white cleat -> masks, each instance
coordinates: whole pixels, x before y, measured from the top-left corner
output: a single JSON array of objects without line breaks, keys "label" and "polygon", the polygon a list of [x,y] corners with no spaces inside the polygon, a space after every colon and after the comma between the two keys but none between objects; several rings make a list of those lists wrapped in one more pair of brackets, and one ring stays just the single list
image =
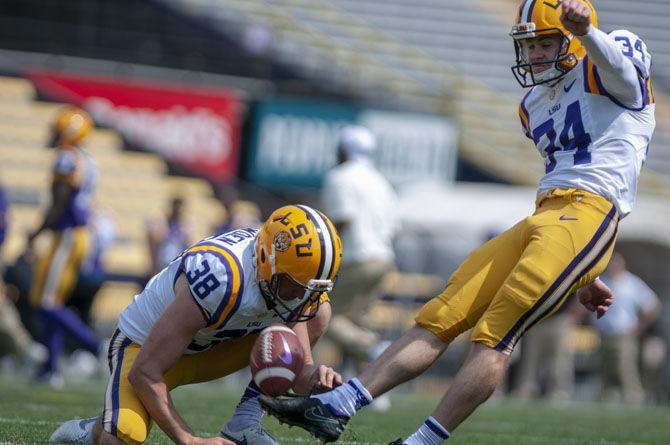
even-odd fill
[{"label": "white cleat", "polygon": [[98,417],[93,417],[86,419],[76,419],[65,422],[53,433],[49,439],[49,443],[54,444],[81,445],[92,445],[92,429]]},{"label": "white cleat", "polygon": [[223,429],[220,432],[220,436],[225,438],[233,442],[238,445],[282,445],[273,437],[262,427],[258,425],[247,428],[237,432],[232,432],[228,427],[228,425],[224,425]]}]

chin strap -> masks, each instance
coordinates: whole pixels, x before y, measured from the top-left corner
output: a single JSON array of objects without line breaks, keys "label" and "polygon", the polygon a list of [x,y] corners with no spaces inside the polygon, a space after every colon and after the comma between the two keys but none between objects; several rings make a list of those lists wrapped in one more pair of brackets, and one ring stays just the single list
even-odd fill
[{"label": "chin strap", "polygon": [[317,306],[310,314],[303,314],[302,312],[306,306],[316,302],[308,297],[303,303],[292,309],[277,297],[273,295],[266,279],[259,282],[259,287],[263,299],[268,310],[272,310],[280,319],[286,323],[295,322],[302,322],[307,321],[315,317],[320,305],[320,295],[318,295],[318,299],[316,300]]},{"label": "chin strap", "polygon": [[265,303],[268,310],[274,310],[278,304],[276,302],[270,294],[269,289],[268,282],[265,280],[261,280],[259,283],[259,288],[261,292],[261,295]]}]

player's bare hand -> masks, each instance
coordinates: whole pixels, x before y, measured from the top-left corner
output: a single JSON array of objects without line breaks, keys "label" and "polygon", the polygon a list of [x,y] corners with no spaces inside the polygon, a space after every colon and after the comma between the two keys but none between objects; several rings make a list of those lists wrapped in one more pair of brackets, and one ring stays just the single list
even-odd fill
[{"label": "player's bare hand", "polygon": [[582,36],[588,33],[591,23],[591,13],[590,9],[586,4],[579,0],[564,0],[562,4],[562,11],[560,19],[562,23],[569,32],[576,36]]},{"label": "player's bare hand", "polygon": [[610,306],[614,303],[614,296],[612,292],[606,284],[600,280],[596,280],[591,283],[577,290],[577,295],[582,305],[588,310],[597,314],[597,318],[600,318],[605,315]]},{"label": "player's bare hand", "polygon": [[332,368],[324,365],[319,365],[315,371],[312,378],[314,382],[312,386],[312,392],[322,392],[331,390],[338,386],[342,385],[343,381],[341,375]]}]

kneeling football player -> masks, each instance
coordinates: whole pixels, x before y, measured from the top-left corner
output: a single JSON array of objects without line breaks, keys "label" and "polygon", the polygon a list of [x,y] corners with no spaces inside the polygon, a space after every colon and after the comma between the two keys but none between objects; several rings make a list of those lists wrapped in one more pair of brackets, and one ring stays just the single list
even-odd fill
[{"label": "kneeling football player", "polygon": [[333,225],[325,215],[307,206],[291,204],[274,211],[260,230],[242,229],[207,238],[189,248],[151,279],[145,288],[123,312],[109,346],[108,358],[111,374],[107,387],[102,413],[95,418],[65,422],[50,438],[50,443],[89,444],[141,444],[147,439],[153,420],[175,444],[250,444],[273,445],[278,443],[259,425],[263,413],[257,400],[260,390],[253,382],[249,384],[233,416],[217,437],[203,438],[196,436],[177,411],[170,396],[170,391],[177,386],[219,379],[247,366],[250,352],[259,331],[273,323],[282,322],[293,327],[304,348],[304,367],[293,383],[294,392],[306,394],[313,390],[331,389],[343,383],[341,377],[329,367],[314,365],[310,348],[326,330],[330,317],[328,293],[332,288],[340,263],[341,241]]}]

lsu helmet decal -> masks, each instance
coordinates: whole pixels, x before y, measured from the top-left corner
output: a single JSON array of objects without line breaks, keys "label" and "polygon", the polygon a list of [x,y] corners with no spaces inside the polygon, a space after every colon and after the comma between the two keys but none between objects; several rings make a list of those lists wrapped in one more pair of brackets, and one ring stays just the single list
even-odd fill
[{"label": "lsu helmet decal", "polygon": [[[332,222],[323,213],[304,205],[290,205],[279,208],[272,213],[260,230],[256,241],[255,250],[257,267],[256,279],[268,307],[273,309],[284,321],[304,321],[314,316],[317,311],[313,311],[308,315],[304,315],[303,310],[319,300],[322,293],[331,291],[340,265],[342,248],[340,239]],[[291,281],[290,285],[295,289],[301,289],[299,298],[288,298],[281,293],[284,281]]]},{"label": "lsu helmet decal", "polygon": [[60,110],[53,125],[52,146],[71,147],[76,145],[86,138],[90,133],[94,127],[94,122],[87,112],[79,108],[72,106],[67,106]]},{"label": "lsu helmet decal", "polygon": [[[516,56],[516,64],[511,68],[515,77],[522,87],[530,87],[560,79],[575,66],[586,55],[586,51],[580,41],[567,31],[561,22],[560,18],[562,11],[562,0],[524,0],[520,6],[516,18],[516,22],[513,26],[510,35],[514,40]],[[553,35],[559,35],[562,39],[560,50],[553,60],[532,63],[528,56],[525,41],[534,38]],[[598,22],[596,10],[588,0],[580,0],[589,7],[591,14],[591,22],[593,26],[598,26]],[[550,68],[538,73],[533,73],[532,69],[534,65],[544,65],[551,64]]]}]

